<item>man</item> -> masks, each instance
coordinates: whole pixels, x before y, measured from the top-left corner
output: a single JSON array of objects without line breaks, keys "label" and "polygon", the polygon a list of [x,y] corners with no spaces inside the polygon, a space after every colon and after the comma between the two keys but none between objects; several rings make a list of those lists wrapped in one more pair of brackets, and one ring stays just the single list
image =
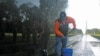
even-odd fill
[{"label": "man", "polygon": [[[56,43],[55,52],[56,56],[61,56],[62,54],[62,49],[65,48],[66,48],[67,41],[68,29],[68,24],[71,23],[73,24],[73,29],[77,28],[76,27],[76,24],[74,19],[72,17],[66,16],[66,13],[65,12],[61,12],[60,15],[59,19],[56,20],[55,23],[54,29],[56,37]],[[61,45],[62,43],[62,48],[60,47]]]}]

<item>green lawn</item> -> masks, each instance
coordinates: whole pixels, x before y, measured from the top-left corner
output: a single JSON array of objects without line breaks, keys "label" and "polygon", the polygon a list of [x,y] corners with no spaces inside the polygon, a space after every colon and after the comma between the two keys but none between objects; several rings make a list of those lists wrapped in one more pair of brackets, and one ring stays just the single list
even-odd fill
[{"label": "green lawn", "polygon": [[98,39],[100,39],[100,34],[89,34],[92,36]]},{"label": "green lawn", "polygon": [[[68,36],[74,36],[76,34],[68,34]],[[55,36],[55,34],[50,34],[50,36]]]}]

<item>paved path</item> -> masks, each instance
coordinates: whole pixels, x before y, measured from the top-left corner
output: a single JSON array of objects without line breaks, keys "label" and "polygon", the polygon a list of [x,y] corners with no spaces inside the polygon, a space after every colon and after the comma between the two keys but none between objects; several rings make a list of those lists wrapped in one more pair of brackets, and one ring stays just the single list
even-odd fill
[{"label": "paved path", "polygon": [[[73,49],[73,56],[100,56],[100,52],[99,54],[100,50],[100,41],[97,39],[88,35],[83,35],[83,36],[80,41],[79,40],[76,44],[69,46],[71,47],[68,47]],[[95,47],[93,45],[94,43]],[[78,38],[77,37],[77,39],[78,39]],[[74,40],[73,39],[73,41],[74,41]],[[97,46],[96,47],[96,45],[97,45]]]}]

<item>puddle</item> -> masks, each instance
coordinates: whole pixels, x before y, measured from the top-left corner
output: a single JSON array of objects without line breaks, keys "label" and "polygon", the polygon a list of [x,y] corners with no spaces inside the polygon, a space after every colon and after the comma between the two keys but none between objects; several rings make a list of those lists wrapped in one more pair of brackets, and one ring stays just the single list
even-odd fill
[{"label": "puddle", "polygon": [[96,41],[97,42],[90,42],[91,46],[91,48],[95,56],[100,56],[100,52],[99,54],[100,50],[100,42]]},{"label": "puddle", "polygon": [[94,47],[100,47],[100,42],[90,42],[93,48]]}]

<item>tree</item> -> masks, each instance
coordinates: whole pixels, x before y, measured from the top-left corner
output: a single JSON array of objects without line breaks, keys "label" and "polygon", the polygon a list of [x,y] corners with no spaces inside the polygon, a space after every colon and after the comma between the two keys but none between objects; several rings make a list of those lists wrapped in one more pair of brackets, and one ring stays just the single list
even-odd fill
[{"label": "tree", "polygon": [[67,7],[68,0],[40,0],[40,10],[42,17],[43,18],[49,22],[49,27],[51,28],[52,32],[53,32],[52,28],[53,29],[55,18],[56,20],[59,16],[59,14],[62,10],[63,12]]},{"label": "tree", "polygon": [[[17,37],[17,27],[18,27],[18,23],[20,19],[20,16],[19,16],[19,10],[16,4],[16,1],[15,0],[0,0],[0,14],[1,16],[0,16],[0,22],[2,22],[0,23],[0,26],[1,27],[0,30],[2,30],[2,31],[0,31],[0,33],[4,35],[4,33],[6,33],[6,32],[12,32],[13,33],[13,42],[12,42],[14,44],[14,47],[16,45],[16,37]],[[13,48],[13,52],[15,52],[15,49],[16,49],[15,47]],[[5,39],[3,39],[4,41]],[[2,37],[2,36],[1,37]],[[3,37],[4,38],[4,37]]]},{"label": "tree", "polygon": [[57,14],[58,16],[60,11],[61,13],[62,9],[64,11],[65,10],[67,6],[66,6],[68,1],[66,0],[40,0],[40,6],[41,12],[43,15],[45,19],[49,19],[48,16],[52,19],[55,19],[53,18],[57,17]]},{"label": "tree", "polygon": [[87,32],[89,34],[100,34],[100,29],[94,28],[92,29],[87,29],[86,33]]}]

